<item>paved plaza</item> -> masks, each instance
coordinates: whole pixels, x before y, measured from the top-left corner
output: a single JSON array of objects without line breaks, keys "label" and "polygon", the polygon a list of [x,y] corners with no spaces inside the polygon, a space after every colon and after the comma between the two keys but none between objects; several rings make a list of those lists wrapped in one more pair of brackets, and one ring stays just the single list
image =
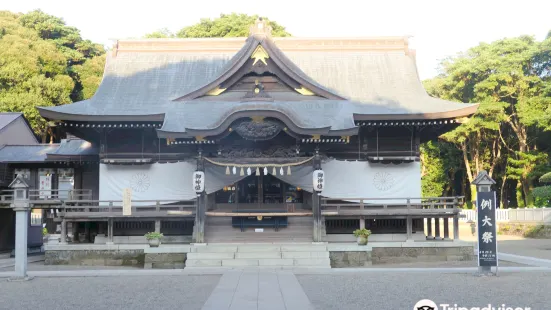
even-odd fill
[{"label": "paved plaza", "polygon": [[9,282],[5,279],[0,279],[1,309],[106,309],[237,309],[241,310],[260,309],[411,309],[419,299],[431,299],[438,303],[456,304],[467,307],[486,306],[490,303],[496,306],[529,307],[533,309],[549,309],[551,297],[548,293],[548,286],[551,281],[551,269],[504,271],[497,277],[476,277],[472,271],[460,270],[456,271],[433,269],[417,270],[389,269],[365,270],[290,271],[280,270],[230,270],[219,272],[206,270],[201,274],[187,274],[183,271],[161,271],[147,274],[145,270],[133,271],[115,276],[89,276],[40,277],[24,282]]},{"label": "paved plaza", "polygon": [[319,269],[291,269],[287,270],[253,269],[203,268],[172,270],[87,266],[60,266],[44,265],[43,256],[29,257],[29,276],[34,277],[31,281],[17,282],[8,282],[8,276],[13,273],[13,258],[1,258],[0,263],[0,308],[13,310],[38,308],[53,309],[205,309],[237,309],[241,310],[256,309],[413,309],[413,304],[422,299],[430,299],[439,304],[448,304],[460,307],[487,307],[489,303],[496,307],[516,307],[535,309],[549,309],[551,298],[547,288],[551,282],[551,240],[502,238],[499,242],[500,258],[499,277],[477,277],[476,261],[460,262],[435,262],[374,265],[369,268]]}]

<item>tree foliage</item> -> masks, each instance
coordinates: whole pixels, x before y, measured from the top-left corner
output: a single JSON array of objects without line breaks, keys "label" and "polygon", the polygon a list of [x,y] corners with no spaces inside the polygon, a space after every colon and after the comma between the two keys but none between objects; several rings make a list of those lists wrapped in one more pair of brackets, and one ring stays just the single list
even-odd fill
[{"label": "tree foliage", "polygon": [[36,107],[61,105],[86,98],[92,95],[101,78],[103,70],[103,56],[105,52],[102,46],[82,39],[77,29],[66,25],[62,19],[46,14],[38,9],[23,15],[0,10],[0,112],[8,112],[19,111],[24,113],[25,117],[29,120],[34,131],[45,140],[49,132],[45,122],[38,113]]},{"label": "tree foliage", "polygon": [[[514,196],[518,197],[518,205],[533,205],[532,193],[534,182],[548,170],[548,156],[550,143],[541,138],[550,129],[551,107],[551,38],[539,42],[528,36],[522,36],[515,38],[509,38],[490,43],[483,43],[455,57],[445,60],[441,65],[441,75],[424,83],[429,94],[448,100],[480,104],[478,111],[471,119],[454,130],[443,135],[442,139],[454,144],[461,151],[463,160],[459,169],[465,170],[467,178],[465,181],[470,183],[480,170],[487,170],[492,177],[501,179],[501,194],[506,200]],[[516,182],[516,193],[507,193],[506,182]],[[476,198],[475,188],[470,188],[471,200]]]},{"label": "tree foliage", "polygon": [[[183,38],[200,38],[223,37],[248,37],[250,28],[259,17],[258,15],[252,15],[232,13],[230,14],[221,14],[219,18],[211,19],[205,18],[200,20],[200,22],[194,25],[185,27],[176,33],[176,37]],[[285,28],[274,21],[271,21],[267,18],[263,17],[270,25],[272,28],[272,36],[277,37],[285,37],[290,35]]]}]

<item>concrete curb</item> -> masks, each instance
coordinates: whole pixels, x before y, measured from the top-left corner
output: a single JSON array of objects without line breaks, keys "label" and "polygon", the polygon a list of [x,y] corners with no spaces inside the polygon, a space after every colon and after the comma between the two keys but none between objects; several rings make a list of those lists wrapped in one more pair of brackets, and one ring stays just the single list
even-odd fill
[{"label": "concrete curb", "polygon": [[535,266],[542,267],[551,268],[551,260],[537,258],[504,253],[499,252],[498,256],[500,260],[512,262],[522,264]]},{"label": "concrete curb", "polygon": [[[191,270],[181,269],[135,270],[82,270],[60,271],[29,271],[27,276],[35,278],[70,277],[106,277],[129,276],[174,276],[197,275],[221,275],[230,270],[235,270],[251,272],[269,271],[266,269],[255,269],[209,268],[199,269],[195,268]],[[428,273],[470,273],[474,274],[478,271],[478,267],[463,267],[461,268],[352,268],[318,269],[317,268],[303,269],[298,268],[292,269],[277,269],[271,271],[278,272],[291,272],[297,275],[323,275],[372,273],[383,272],[392,273],[396,272],[403,273],[415,273],[419,272]],[[551,272],[551,268],[543,267],[503,267],[499,268],[499,273],[516,272]],[[0,272],[0,278],[7,278],[15,276],[15,272]]]},{"label": "concrete curb", "polygon": [[[0,261],[0,269],[12,267],[15,267],[15,258],[7,258],[9,259],[4,259],[8,262],[4,262]],[[39,255],[41,256],[29,256],[27,259],[28,263],[33,263],[43,261],[45,260],[44,255]]]}]

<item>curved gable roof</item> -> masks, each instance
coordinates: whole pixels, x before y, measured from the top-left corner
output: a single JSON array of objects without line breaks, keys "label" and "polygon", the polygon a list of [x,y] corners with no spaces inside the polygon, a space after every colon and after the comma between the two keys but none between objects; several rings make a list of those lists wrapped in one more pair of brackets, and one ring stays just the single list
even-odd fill
[{"label": "curved gable roof", "polygon": [[[246,111],[235,111],[240,107],[250,110],[250,105],[218,104],[216,113],[212,113],[212,106],[219,103],[214,101],[199,103],[191,101],[172,101],[181,96],[215,84],[216,80],[232,72],[254,49],[255,40],[243,38],[219,38],[215,39],[168,39],[122,40],[118,42],[117,49],[109,55],[102,83],[93,97],[81,102],[50,108],[39,108],[43,117],[59,120],[147,120],[164,121],[163,132],[185,132],[187,128],[197,129],[197,119],[202,119],[205,129],[224,123],[224,118],[233,113]],[[298,78],[344,99],[330,100],[333,105],[338,105],[341,113],[329,115],[330,120],[312,119],[313,115],[323,115],[327,117],[326,113],[314,113],[310,110],[301,110],[300,105],[292,106],[297,102],[273,102],[273,106],[265,110],[283,109],[282,113],[296,113],[289,118],[295,119],[297,127],[319,128],[341,124],[339,130],[351,129],[352,123],[337,118],[349,115],[346,119],[422,119],[451,118],[469,116],[476,111],[477,105],[452,102],[430,97],[425,91],[417,73],[414,51],[408,48],[407,39],[400,37],[381,38],[319,38],[315,39],[293,38],[272,38],[262,42],[280,66],[294,73]]]}]

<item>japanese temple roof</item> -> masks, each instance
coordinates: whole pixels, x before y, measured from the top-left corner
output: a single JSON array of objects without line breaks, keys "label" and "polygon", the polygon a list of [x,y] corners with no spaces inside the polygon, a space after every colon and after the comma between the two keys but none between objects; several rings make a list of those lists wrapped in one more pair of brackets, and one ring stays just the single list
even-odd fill
[{"label": "japanese temple roof", "polygon": [[0,146],[0,163],[38,163],[55,160],[77,160],[84,157],[97,156],[98,152],[97,148],[91,146],[90,143],[80,139],[75,139],[71,140],[62,140],[60,144],[48,144],[26,145],[8,145]]},{"label": "japanese temple roof", "polygon": [[7,126],[18,118],[23,116],[23,114],[21,113],[0,113],[0,130],[4,129]]},{"label": "japanese temple roof", "polygon": [[[426,92],[418,76],[414,51],[409,49],[407,38],[401,37],[366,38],[271,38],[265,41],[248,38],[118,40],[116,49],[108,55],[103,81],[92,98],[79,102],[55,107],[39,108],[42,116],[52,120],[77,121],[153,121],[164,122],[158,136],[195,131],[206,131],[218,128],[238,117],[257,112],[267,113],[284,120],[288,126],[306,131],[315,129],[330,131],[335,135],[355,129],[354,120],[406,120],[460,118],[474,114],[478,105],[453,102],[430,97]],[[278,99],[268,102],[247,102],[213,99],[209,101],[185,99],[186,95],[211,84],[222,76],[248,53],[255,42],[275,47],[271,50],[285,65],[289,71],[319,91],[334,94],[334,98],[322,98],[314,96],[309,100]]]}]

